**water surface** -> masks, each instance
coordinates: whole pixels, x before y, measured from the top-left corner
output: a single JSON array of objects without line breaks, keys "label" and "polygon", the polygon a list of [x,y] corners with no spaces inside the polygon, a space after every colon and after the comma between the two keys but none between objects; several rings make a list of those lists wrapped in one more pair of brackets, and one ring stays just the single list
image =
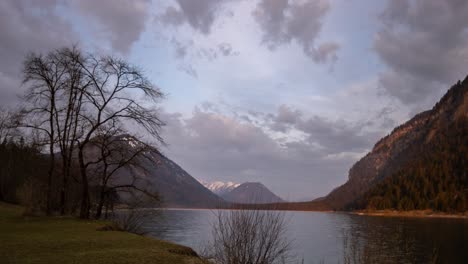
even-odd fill
[{"label": "water surface", "polygon": [[[464,219],[409,218],[362,216],[343,213],[301,212],[284,212],[288,225],[288,236],[293,242],[293,252],[300,264],[303,259],[305,263],[431,263],[432,260],[437,259],[439,263],[468,263],[468,221]],[[209,210],[165,210],[163,222],[149,228],[159,231],[162,224],[164,232],[154,233],[157,237],[180,244],[188,246],[200,252],[209,244],[211,237],[212,224],[216,217],[216,212]]]}]

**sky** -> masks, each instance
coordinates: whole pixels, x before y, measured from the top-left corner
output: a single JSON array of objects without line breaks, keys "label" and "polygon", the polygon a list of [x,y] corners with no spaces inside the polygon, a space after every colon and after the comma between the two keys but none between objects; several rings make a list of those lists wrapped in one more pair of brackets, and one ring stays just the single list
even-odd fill
[{"label": "sky", "polygon": [[120,57],[142,68],[149,79],[166,94],[166,99],[156,106],[165,124],[162,134],[168,146],[161,146],[161,151],[198,179],[205,181],[230,181],[234,182],[259,181],[283,198],[293,201],[308,200],[322,196],[346,181],[349,168],[369,151],[377,140],[419,112],[431,108],[451,85],[468,74],[468,0],[396,0],[390,1],[322,0],[91,0],[0,0],[0,105],[14,108],[25,88],[21,83],[21,67],[24,56],[30,52],[45,52],[65,46],[77,45],[84,51]]}]

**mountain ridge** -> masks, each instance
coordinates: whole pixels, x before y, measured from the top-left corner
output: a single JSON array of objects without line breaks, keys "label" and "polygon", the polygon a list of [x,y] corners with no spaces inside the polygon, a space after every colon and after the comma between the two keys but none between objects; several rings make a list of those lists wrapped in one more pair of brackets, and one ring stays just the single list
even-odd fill
[{"label": "mountain ridge", "polygon": [[388,135],[379,140],[374,146],[372,150],[361,159],[353,165],[349,171],[348,181],[344,184],[336,188],[325,197],[323,201],[332,209],[337,210],[342,210],[382,180],[403,168],[409,161],[413,160],[419,155],[417,146],[421,144],[428,144],[440,130],[444,123],[452,123],[456,119],[468,117],[468,75],[463,82],[459,82],[450,88],[446,93],[432,109],[420,113],[416,115],[408,121],[397,127]]},{"label": "mountain ridge", "polygon": [[281,198],[269,190],[266,186],[259,182],[245,182],[225,194],[221,196],[226,201],[239,204],[261,204],[282,202],[284,201]]}]

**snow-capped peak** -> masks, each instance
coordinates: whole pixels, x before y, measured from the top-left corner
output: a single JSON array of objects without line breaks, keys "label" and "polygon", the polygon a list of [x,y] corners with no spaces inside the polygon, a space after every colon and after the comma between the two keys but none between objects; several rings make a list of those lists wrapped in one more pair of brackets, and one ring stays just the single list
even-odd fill
[{"label": "snow-capped peak", "polygon": [[206,188],[210,190],[214,193],[218,195],[221,195],[228,192],[232,190],[240,185],[239,183],[235,183],[230,181],[226,182],[219,181],[209,182],[201,181],[199,180]]}]

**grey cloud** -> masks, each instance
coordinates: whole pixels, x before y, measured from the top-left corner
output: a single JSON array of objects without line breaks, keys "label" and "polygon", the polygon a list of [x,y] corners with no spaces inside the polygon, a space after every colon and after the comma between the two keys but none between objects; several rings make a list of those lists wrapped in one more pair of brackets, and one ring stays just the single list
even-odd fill
[{"label": "grey cloud", "polygon": [[20,0],[8,0],[4,1],[0,1],[0,33],[1,37],[0,46],[0,57],[2,58],[0,62],[0,104],[14,104],[16,96],[24,91],[21,86],[21,75],[20,73],[24,56],[30,52],[45,52],[51,49],[75,43],[77,39],[74,34],[71,26],[62,18],[57,13],[57,5],[61,2],[52,0],[44,1]]},{"label": "grey cloud", "polygon": [[[277,114],[271,117],[270,128],[275,131],[284,132],[294,129],[303,133],[307,136],[305,140],[309,144],[321,148],[322,154],[333,154],[343,152],[354,152],[361,153],[370,147],[381,134],[381,132],[365,132],[366,125],[366,122],[359,122],[351,123],[344,120],[330,120],[321,116],[316,115],[305,119],[302,112],[282,104],[278,109]],[[388,115],[387,111],[378,114],[381,115]]]},{"label": "grey cloud", "polygon": [[332,62],[337,60],[337,52],[339,48],[339,44],[332,42],[328,42],[317,45],[316,41],[322,28],[322,20],[328,12],[330,8],[328,0],[310,0],[299,2],[300,1],[277,0],[261,0],[257,6],[253,13],[263,32],[262,42],[266,44],[270,49],[274,49],[281,45],[296,41],[303,49],[304,53],[310,57],[315,63],[323,63]]},{"label": "grey cloud", "polygon": [[398,0],[396,1],[389,1],[387,6],[381,15],[382,27],[376,35],[374,42],[374,48],[380,58],[389,68],[380,75],[380,82],[383,88],[391,95],[399,99],[404,103],[409,104],[426,100],[434,101],[440,94],[442,89],[447,89],[449,85],[462,78],[468,73],[468,2],[457,0],[442,1],[438,0]]},{"label": "grey cloud", "polygon": [[186,73],[195,78],[198,78],[197,72],[193,64],[193,57],[204,60],[213,61],[221,57],[236,56],[240,53],[233,50],[232,46],[228,43],[223,42],[219,44],[214,48],[197,48],[193,41],[186,42],[182,42],[176,39],[177,38],[172,38],[170,43],[174,49],[175,57],[180,60],[182,60],[178,67],[179,70]]},{"label": "grey cloud", "polygon": [[159,16],[159,20],[164,24],[167,25],[178,26],[182,25],[185,21],[185,18],[183,13],[172,6],[169,6],[161,16]]},{"label": "grey cloud", "polygon": [[197,54],[199,58],[203,59],[207,59],[208,61],[212,61],[220,57],[224,57],[235,56],[239,55],[239,52],[235,51],[231,45],[231,44],[224,42],[219,44],[214,48],[202,48],[198,49]]},{"label": "grey cloud", "polygon": [[307,139],[310,143],[322,147],[324,152],[328,154],[333,154],[343,152],[354,152],[361,153],[370,147],[377,140],[380,133],[378,132],[368,132],[364,131],[364,127],[359,123],[349,123],[343,120],[332,121],[319,116],[314,116],[306,120],[302,120],[296,125],[298,129],[309,135]]},{"label": "grey cloud", "polygon": [[179,64],[177,68],[181,71],[184,72],[189,75],[196,79],[198,78],[198,74],[194,67],[190,64],[186,64],[182,63],[183,64]]},{"label": "grey cloud", "polygon": [[273,120],[273,122],[271,126],[271,129],[281,132],[286,132],[294,125],[298,122],[302,115],[301,111],[295,110],[294,110],[290,107],[286,105],[281,105],[278,109],[277,114],[275,115],[270,115],[269,118]]},{"label": "grey cloud", "polygon": [[192,47],[193,43],[189,43],[185,44],[181,43],[181,42],[174,38],[172,38],[171,43],[174,48],[176,58],[182,59],[186,57],[189,51],[188,50]]},{"label": "grey cloud", "polygon": [[286,105],[281,105],[278,109],[278,114],[277,112],[276,120],[279,122],[291,124],[295,124],[300,118],[302,115],[302,113],[300,111],[296,110],[294,110],[290,107]]},{"label": "grey cloud", "polygon": [[197,52],[197,56],[202,59],[205,59],[209,61],[212,61],[218,58],[218,53],[216,49],[212,48],[199,48]]},{"label": "grey cloud", "polygon": [[231,45],[231,44],[225,42],[223,43],[218,44],[218,51],[224,56],[237,55],[240,53],[235,51],[234,51]]},{"label": "grey cloud", "polygon": [[199,0],[195,1],[191,0],[176,0],[178,6],[177,8],[172,6],[168,7],[160,17],[159,20],[167,25],[179,26],[184,23],[188,23],[193,28],[203,34],[209,34],[218,12],[222,10],[224,4],[233,0]]},{"label": "grey cloud", "polygon": [[144,30],[149,10],[150,0],[135,0],[131,1],[121,0],[117,1],[113,0],[102,0],[98,1],[90,0],[74,0],[73,3],[83,15],[92,17],[99,23],[101,24],[110,41],[112,48],[126,54],[130,49],[133,43],[137,41]]}]

